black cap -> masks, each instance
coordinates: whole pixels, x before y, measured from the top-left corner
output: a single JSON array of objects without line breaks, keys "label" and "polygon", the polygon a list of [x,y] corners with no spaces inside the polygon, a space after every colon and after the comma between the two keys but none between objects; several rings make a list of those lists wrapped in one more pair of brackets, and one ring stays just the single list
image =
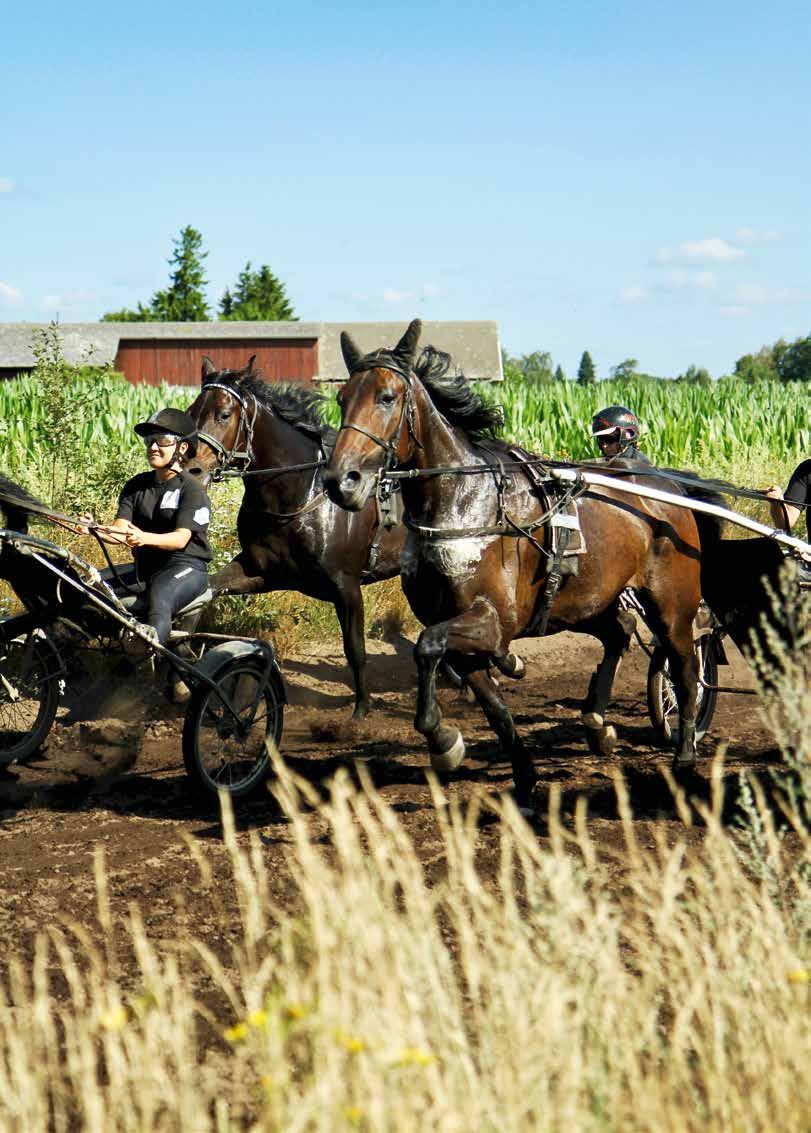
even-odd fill
[{"label": "black cap", "polygon": [[136,424],[133,429],[138,435],[143,437],[165,433],[177,435],[181,439],[187,440],[194,447],[196,436],[196,423],[188,413],[177,408],[167,407],[152,414],[147,421]]}]

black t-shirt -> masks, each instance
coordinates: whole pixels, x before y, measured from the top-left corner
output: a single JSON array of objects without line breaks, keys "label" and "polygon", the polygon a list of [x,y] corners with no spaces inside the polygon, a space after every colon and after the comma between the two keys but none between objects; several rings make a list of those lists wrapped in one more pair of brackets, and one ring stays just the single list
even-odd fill
[{"label": "black t-shirt", "polygon": [[808,506],[811,501],[811,458],[801,463],[795,470],[792,475],[784,495],[785,502],[793,504],[805,510],[806,530],[806,537],[811,536],[811,526],[808,515]]},{"label": "black t-shirt", "polygon": [[212,556],[207,534],[211,516],[211,506],[207,494],[195,478],[186,473],[177,474],[164,481],[157,481],[153,470],[137,474],[125,484],[119,499],[117,517],[128,520],[144,531],[156,534],[166,534],[181,528],[192,531],[191,538],[184,549],[172,551],[151,547],[134,548],[134,556],[139,578],[146,581],[159,571],[172,566],[190,566],[205,570]]}]

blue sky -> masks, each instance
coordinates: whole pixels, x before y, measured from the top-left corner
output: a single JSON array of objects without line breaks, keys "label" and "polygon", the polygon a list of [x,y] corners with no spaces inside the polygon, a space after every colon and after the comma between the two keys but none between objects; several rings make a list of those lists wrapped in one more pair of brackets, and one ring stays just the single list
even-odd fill
[{"label": "blue sky", "polygon": [[71,6],[49,3],[5,5],[0,53],[4,93],[0,119],[0,321],[84,321],[147,298],[167,281],[172,240],[186,223],[203,232],[212,304],[247,262],[266,263],[284,280],[299,317],[316,320],[496,319],[510,353],[548,349],[570,375],[587,347],[601,376],[629,355],[650,372],[674,375],[693,362],[728,373],[739,355],[782,336],[793,338],[811,332],[811,158],[809,154],[811,16],[805,3],[618,3],[416,2],[391,8],[367,2],[277,4],[145,1],[126,10],[94,2]]}]

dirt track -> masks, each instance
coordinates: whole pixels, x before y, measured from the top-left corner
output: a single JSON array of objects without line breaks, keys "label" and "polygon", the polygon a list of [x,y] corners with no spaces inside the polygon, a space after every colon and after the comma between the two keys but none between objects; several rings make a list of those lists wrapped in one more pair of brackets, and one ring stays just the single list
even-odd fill
[{"label": "dirt track", "polygon": [[[190,837],[203,849],[216,876],[226,868],[216,812],[190,797],[180,755],[180,712],[155,699],[137,722],[57,725],[41,760],[9,769],[0,780],[0,874],[4,882],[0,905],[0,928],[7,956],[13,947],[29,948],[31,935],[61,918],[94,921],[93,854],[101,844],[109,867],[112,910],[124,914],[131,901],[140,904],[153,934],[174,936],[183,920],[196,934],[221,942],[229,936],[226,889],[219,911],[198,888],[199,872],[183,840]],[[653,824],[683,832],[656,766],[667,756],[655,745],[645,703],[646,658],[636,645],[617,676],[614,720],[621,738],[611,763],[589,756],[578,721],[578,709],[598,647],[592,640],[562,634],[549,640],[518,643],[529,665],[524,682],[502,682],[509,703],[534,755],[541,781],[540,802],[551,783],[558,783],[567,808],[578,794],[587,794],[595,839],[612,844],[620,839],[609,766],[624,768],[643,844],[650,839]],[[317,782],[356,760],[363,761],[386,799],[398,811],[426,863],[442,868],[425,775],[427,760],[421,739],[412,729],[414,678],[410,643],[403,639],[398,647],[372,643],[371,676],[376,708],[369,721],[355,728],[349,724],[351,699],[344,660],[337,643],[289,660],[283,667],[290,700],[281,750],[295,769]],[[719,739],[728,741],[727,764],[730,774],[743,767],[764,767],[774,761],[773,742],[760,720],[755,697],[721,696],[713,727],[701,750],[700,776],[706,779],[709,760]],[[458,721],[468,742],[468,759],[447,785],[450,794],[464,799],[476,791],[498,792],[510,786],[510,773],[477,709],[448,689],[440,694],[447,716]],[[290,838],[274,801],[258,800],[240,808],[239,825],[259,830],[275,875],[276,896],[285,903],[292,889],[285,862]],[[496,830],[485,825],[481,829],[483,865],[497,860]],[[721,669],[723,683],[750,684],[747,668],[736,653],[731,670]]]}]

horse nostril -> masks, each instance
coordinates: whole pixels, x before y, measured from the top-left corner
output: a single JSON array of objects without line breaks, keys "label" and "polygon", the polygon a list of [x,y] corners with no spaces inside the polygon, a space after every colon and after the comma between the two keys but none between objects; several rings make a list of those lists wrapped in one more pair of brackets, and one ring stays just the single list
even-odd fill
[{"label": "horse nostril", "polygon": [[360,472],[356,470],[351,470],[346,472],[343,478],[342,487],[345,490],[350,491],[357,487],[360,482],[361,478]]}]

